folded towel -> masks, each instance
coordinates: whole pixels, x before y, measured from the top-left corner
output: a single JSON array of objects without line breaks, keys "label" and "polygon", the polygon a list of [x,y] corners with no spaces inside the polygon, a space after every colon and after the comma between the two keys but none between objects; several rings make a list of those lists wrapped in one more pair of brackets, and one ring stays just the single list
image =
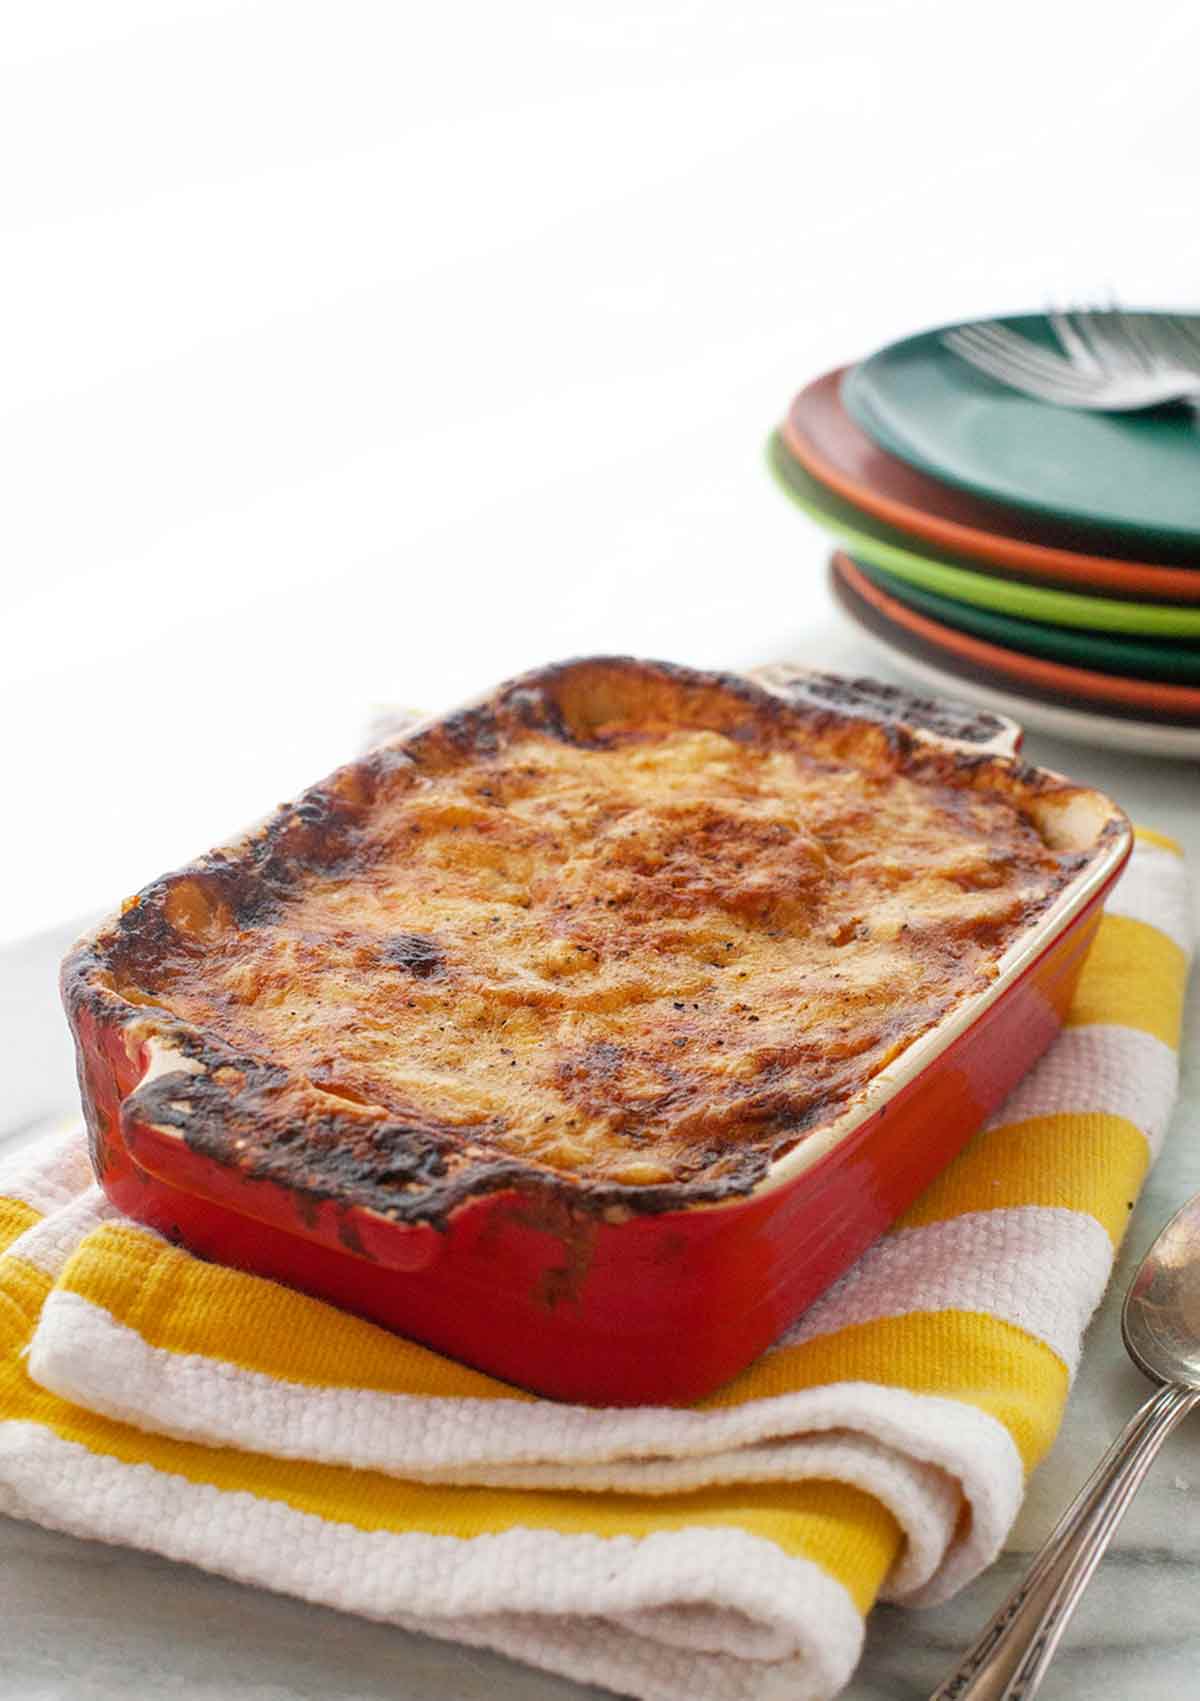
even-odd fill
[{"label": "folded towel", "polygon": [[1088,1318],[1103,1291],[1125,1222],[1172,1111],[1190,928],[1182,861],[1171,843],[1144,831],[1102,921],[1064,1034],[1004,1107],[900,1223],[738,1380],[696,1407],[595,1411],[534,1398],[264,1279],[205,1263],[119,1215],[96,1189],[78,1132],[24,1151],[0,1176],[0,1510],[79,1535],[137,1545],[226,1575],[463,1643],[486,1646],[567,1675],[655,1701],[757,1701],[829,1697],[848,1679],[860,1651],[864,1615],[878,1596],[913,1605],[943,1600],[994,1558],[1016,1513],[1026,1476],[1054,1439]]}]

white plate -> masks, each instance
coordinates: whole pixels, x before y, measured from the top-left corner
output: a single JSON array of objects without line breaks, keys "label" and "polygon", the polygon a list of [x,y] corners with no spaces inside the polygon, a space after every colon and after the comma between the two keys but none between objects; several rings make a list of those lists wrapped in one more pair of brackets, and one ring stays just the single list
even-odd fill
[{"label": "white plate", "polygon": [[863,640],[899,670],[945,697],[954,698],[1012,717],[1025,728],[1085,744],[1176,759],[1200,758],[1200,729],[1112,717],[1099,713],[1056,705],[1008,690],[978,683],[910,656],[898,646],[894,648],[858,619],[854,610],[839,601],[842,613],[853,622]]}]

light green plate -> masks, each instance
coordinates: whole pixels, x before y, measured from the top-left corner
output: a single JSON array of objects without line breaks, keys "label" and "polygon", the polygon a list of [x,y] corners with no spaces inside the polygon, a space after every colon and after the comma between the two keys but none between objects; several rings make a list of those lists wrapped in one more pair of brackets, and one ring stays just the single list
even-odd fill
[{"label": "light green plate", "polygon": [[[1200,545],[1200,419],[1182,407],[1137,414],[1097,414],[1052,406],[1027,397],[984,375],[942,345],[940,328],[892,344],[851,370],[843,384],[841,401],[854,420],[885,450],[931,476],[983,498],[1047,517],[1147,540],[1157,549]],[[1059,349],[1045,316],[1024,314],[1001,322],[1037,342]]]},{"label": "light green plate", "polygon": [[904,534],[861,512],[816,480],[790,456],[777,434],[769,445],[770,465],[787,494],[826,530],[846,544],[852,555],[912,584],[963,603],[1053,625],[1170,638],[1200,638],[1200,608],[1081,595],[985,574],[961,565],[949,557],[920,555],[907,546]]}]

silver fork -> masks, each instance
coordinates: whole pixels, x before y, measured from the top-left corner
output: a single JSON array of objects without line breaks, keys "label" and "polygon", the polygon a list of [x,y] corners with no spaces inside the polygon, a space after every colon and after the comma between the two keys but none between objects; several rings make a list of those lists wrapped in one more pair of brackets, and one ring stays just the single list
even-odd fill
[{"label": "silver fork", "polygon": [[1056,406],[1103,412],[1135,412],[1181,401],[1200,411],[1200,318],[1165,314],[1131,314],[1114,309],[1048,315],[1063,353],[1047,350],[998,322],[959,327],[942,335],[943,344],[976,368],[1012,388]]}]

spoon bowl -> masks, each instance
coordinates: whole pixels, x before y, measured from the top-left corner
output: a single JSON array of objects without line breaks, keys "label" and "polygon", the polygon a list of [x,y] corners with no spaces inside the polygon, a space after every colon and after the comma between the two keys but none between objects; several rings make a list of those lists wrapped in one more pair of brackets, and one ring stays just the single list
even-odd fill
[{"label": "spoon bowl", "polygon": [[1200,1390],[1200,1195],[1195,1196],[1174,1215],[1156,1239],[1139,1268],[1126,1295],[1122,1313],[1122,1335],[1129,1354],[1148,1377],[1157,1382]]}]

